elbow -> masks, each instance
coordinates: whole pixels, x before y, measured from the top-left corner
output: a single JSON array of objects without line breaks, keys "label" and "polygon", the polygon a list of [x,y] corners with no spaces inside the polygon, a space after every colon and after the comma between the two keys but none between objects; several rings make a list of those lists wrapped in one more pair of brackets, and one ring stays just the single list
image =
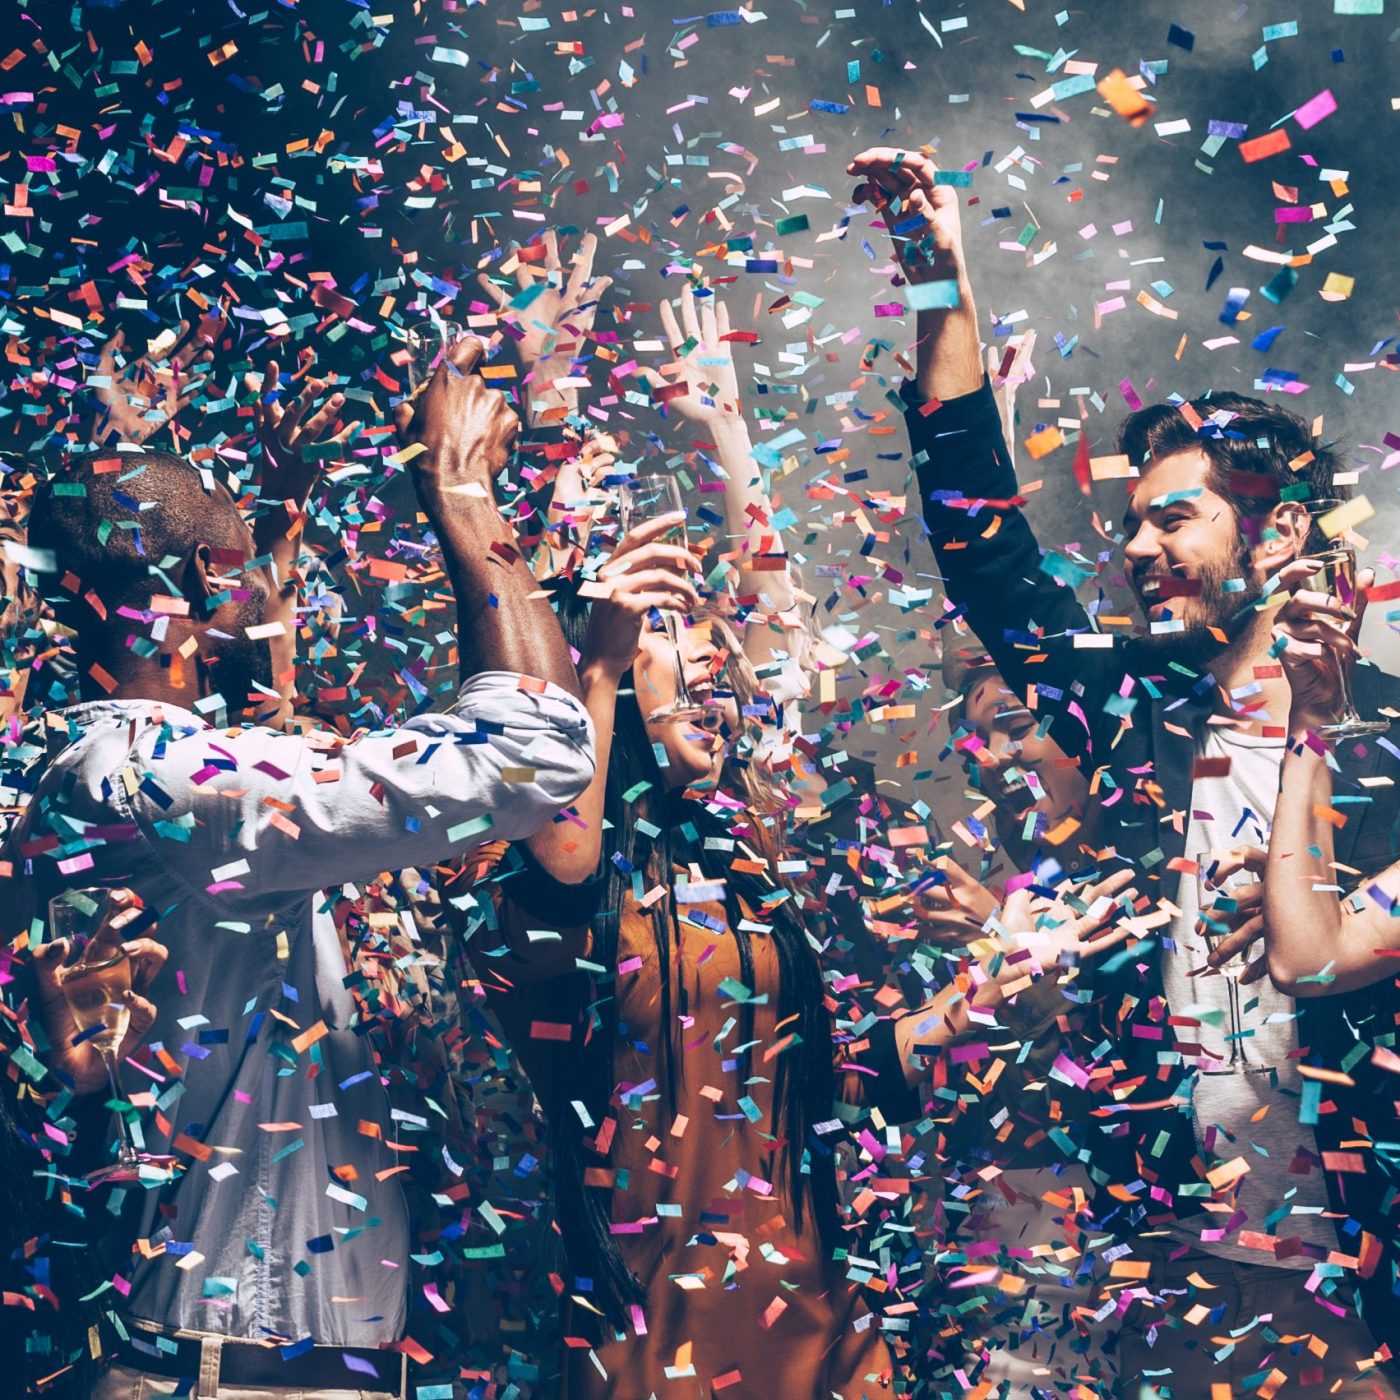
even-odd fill
[{"label": "elbow", "polygon": [[1316,959],[1304,960],[1271,946],[1265,956],[1268,976],[1277,991],[1294,1000],[1302,1000],[1329,994],[1332,990],[1330,982],[1319,977],[1322,967]]},{"label": "elbow", "polygon": [[1332,956],[1326,950],[1335,948],[1338,931],[1325,920],[1314,917],[1317,911],[1310,907],[1303,910],[1288,907],[1266,880],[1262,912],[1264,923],[1264,959],[1268,976],[1275,989],[1296,1001],[1329,994],[1332,989],[1330,981],[1320,977]]},{"label": "elbow", "polygon": [[1305,998],[1308,994],[1309,984],[1302,981],[1306,974],[1301,972],[1290,960],[1270,952],[1267,956],[1266,961],[1268,976],[1275,989],[1284,995],[1295,1000]]},{"label": "elbow", "polygon": [[571,805],[588,789],[596,774],[596,751],[592,726],[581,732],[576,722],[558,726],[546,752],[521,760],[536,766],[533,781],[521,784],[515,789],[516,799],[509,822],[502,821],[502,813],[497,813],[496,829],[498,834],[516,840],[527,838],[545,827],[562,809]]},{"label": "elbow", "polygon": [[539,771],[534,782],[522,786],[524,790],[513,805],[507,821],[504,813],[498,809],[494,828],[496,836],[515,841],[528,839],[544,829],[559,815],[562,809],[569,807],[586,791],[594,776],[595,765],[591,744],[586,752],[568,761],[558,761],[548,774]]}]

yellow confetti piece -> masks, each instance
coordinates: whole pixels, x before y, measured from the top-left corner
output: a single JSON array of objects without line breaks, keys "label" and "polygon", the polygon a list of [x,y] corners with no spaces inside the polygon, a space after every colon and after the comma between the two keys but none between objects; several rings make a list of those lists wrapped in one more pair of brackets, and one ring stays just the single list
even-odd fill
[{"label": "yellow confetti piece", "polygon": [[1364,494],[1353,498],[1317,519],[1319,528],[1328,539],[1332,539],[1371,518],[1375,513],[1375,509]]},{"label": "yellow confetti piece", "polygon": [[1353,277],[1333,272],[1328,274],[1320,294],[1324,300],[1335,301],[1346,300],[1351,296],[1354,289],[1355,281]]},{"label": "yellow confetti piece", "polygon": [[1131,476],[1132,470],[1129,458],[1124,453],[1090,458],[1090,475],[1093,480],[1125,479]]},{"label": "yellow confetti piece", "polygon": [[1140,125],[1147,120],[1153,109],[1123,71],[1116,68],[1098,82],[1097,91],[1117,114],[1134,125]]}]

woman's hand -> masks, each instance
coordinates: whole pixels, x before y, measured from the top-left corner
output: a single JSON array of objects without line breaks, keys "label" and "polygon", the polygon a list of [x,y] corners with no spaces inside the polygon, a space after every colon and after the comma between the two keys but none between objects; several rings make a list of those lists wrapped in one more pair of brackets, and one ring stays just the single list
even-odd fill
[{"label": "woman's hand", "polygon": [[311,408],[330,383],[324,379],[306,379],[299,394],[286,406],[278,399],[279,367],[276,361],[268,361],[261,379],[254,374],[245,375],[245,386],[259,395],[253,407],[254,427],[262,450],[261,495],[264,501],[288,501],[298,513],[303,510],[315,483],[327,462],[344,462],[344,456],[311,450],[347,446],[364,427],[361,420],[339,425],[345,396],[337,391],[314,413]]},{"label": "woman's hand", "polygon": [[[544,234],[546,284],[521,312],[513,312],[510,307],[511,297],[484,273],[477,278],[502,320],[510,323],[528,383],[522,391],[525,401],[538,401],[543,410],[562,408],[569,413],[577,406],[578,396],[576,388],[555,389],[555,381],[572,377],[572,359],[593,327],[596,313],[612,283],[611,277],[593,277],[593,266],[598,240],[592,232],[584,235],[572,259],[572,270],[566,281],[560,260],[557,234],[552,229]],[[519,291],[529,290],[541,280],[533,265],[517,259],[515,274]]]},{"label": "woman's hand", "polygon": [[[72,1079],[79,1094],[104,1091],[109,1087],[103,1057],[90,1038],[75,1045],[73,1040],[80,1035],[62,989],[61,971],[72,949],[68,939],[59,939],[44,945],[35,953],[34,964],[39,993],[41,1022],[52,1047],[47,1064]],[[107,911],[93,938],[97,958],[124,950],[131,962],[131,989],[122,995],[130,1013],[128,1029],[116,1053],[119,1059],[130,1054],[155,1022],[155,1007],[143,994],[151,986],[168,958],[168,948],[147,935],[124,942],[120,934],[144,913],[138,897],[128,889],[114,889],[110,895]]]},{"label": "woman's hand", "polygon": [[664,406],[686,422],[716,428],[744,425],[741,397],[730,339],[731,331],[728,310],[713,290],[698,300],[693,287],[688,281],[682,288],[680,322],[669,302],[661,302],[660,317],[675,363],[663,367],[661,374],[651,368],[639,371],[653,393],[668,387],[664,374],[675,370],[685,375],[686,393],[665,399]]},{"label": "woman's hand", "polygon": [[1001,960],[977,998],[978,1005],[994,1005],[1043,975],[1057,975],[1068,966],[1109,951],[1141,931],[1128,920],[1138,890],[1132,885],[1133,871],[1122,870],[1094,883],[1066,880],[1055,887],[1055,898],[1033,893],[1030,886],[1022,886],[1007,897],[999,920],[1009,935],[1009,943],[1000,947]]},{"label": "woman's hand", "polygon": [[614,470],[619,449],[615,439],[607,433],[591,433],[582,440],[577,453],[562,462],[554,480],[546,516],[546,545],[535,561],[536,575],[542,579],[568,574],[586,557],[594,524],[605,515],[616,492],[601,484]]},{"label": "woman's hand", "polygon": [[1358,637],[1366,606],[1366,590],[1374,581],[1374,570],[1366,569],[1357,574],[1355,594],[1350,599],[1303,588],[1321,567],[1316,559],[1298,559],[1285,566],[1276,577],[1292,596],[1274,615],[1273,630],[1280,659],[1290,686],[1290,732],[1316,730],[1333,721],[1342,709],[1343,668],[1352,668],[1359,653]]},{"label": "woman's hand", "polygon": [[699,605],[699,593],[689,576],[700,569],[702,561],[683,544],[662,543],[662,536],[682,525],[683,517],[677,513],[646,521],[625,534],[598,572],[599,584],[588,588],[593,600],[579,664],[580,673],[596,667],[615,681],[634,664],[642,627],[653,608],[687,612]]},{"label": "woman's hand", "polygon": [[943,856],[933,861],[930,867],[913,885],[912,912],[920,939],[944,947],[961,947],[980,935],[988,918],[998,912],[1000,905],[997,896],[949,857]]}]

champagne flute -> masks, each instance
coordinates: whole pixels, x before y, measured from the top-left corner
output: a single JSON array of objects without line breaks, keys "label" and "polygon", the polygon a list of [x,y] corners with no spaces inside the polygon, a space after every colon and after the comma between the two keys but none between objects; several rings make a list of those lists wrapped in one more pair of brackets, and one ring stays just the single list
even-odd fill
[{"label": "champagne flute", "polygon": [[[49,901],[50,936],[67,939],[79,952],[78,960],[59,969],[59,982],[78,1033],[90,1041],[102,1058],[113,1099],[121,1099],[117,1054],[130,1024],[130,1009],[124,996],[132,987],[132,964],[117,934],[105,935],[102,929],[110,911],[110,891],[100,887],[71,889]],[[133,1141],[124,1114],[115,1112],[118,1129],[117,1171],[136,1174],[142,1160]]]},{"label": "champagne flute", "polygon": [[[1346,606],[1353,607],[1356,599],[1357,553],[1355,545],[1339,536],[1326,541],[1326,545],[1311,556],[1319,566],[1306,585],[1309,589],[1337,597]],[[1337,659],[1341,710],[1335,721],[1318,730],[1324,738],[1339,740],[1386,733],[1390,727],[1388,721],[1380,718],[1367,720],[1360,715],[1355,705],[1352,684],[1354,661],[1350,656]],[[1315,526],[1319,519],[1343,505],[1341,500],[1333,498],[1315,498],[1306,504]]]},{"label": "champagne flute", "polygon": [[[1222,852],[1204,851],[1197,854],[1197,908],[1207,946],[1211,948],[1234,931],[1239,919],[1233,907],[1231,892],[1235,887],[1250,883],[1252,878],[1248,870],[1237,871],[1220,880],[1216,876]],[[1225,980],[1229,1028],[1223,1032],[1228,1059],[1224,1066],[1205,1073],[1258,1073],[1268,1068],[1253,1061],[1247,1053],[1243,1008],[1238,979],[1244,969],[1242,960],[1237,957],[1217,971]]]},{"label": "champagne flute", "polygon": [[432,316],[413,323],[407,329],[405,338],[410,354],[407,368],[410,390],[415,394],[425,387],[449,350],[462,335],[462,327],[457,323]]},{"label": "champagne flute", "polygon": [[[620,523],[623,535],[640,523],[666,515],[684,516],[684,505],[678,482],[673,476],[661,474],[635,476],[622,481],[619,496]],[[703,716],[708,708],[691,694],[685,679],[676,614],[670,609],[661,609],[660,614],[671,648],[674,672],[675,700],[648,715],[648,724],[660,724],[695,720]],[[683,537],[684,523],[682,519],[677,522],[676,531],[667,533],[667,539],[678,533]]]}]

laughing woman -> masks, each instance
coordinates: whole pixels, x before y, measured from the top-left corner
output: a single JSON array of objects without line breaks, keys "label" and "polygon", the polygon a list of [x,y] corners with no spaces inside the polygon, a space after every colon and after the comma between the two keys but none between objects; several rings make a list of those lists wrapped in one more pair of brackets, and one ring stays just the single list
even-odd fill
[{"label": "laughing woman", "polygon": [[[674,653],[656,613],[695,611],[694,559],[683,545],[664,543],[665,518],[633,529],[599,572],[608,596],[560,599],[598,741],[598,775],[572,814],[516,849],[524,868],[499,881],[494,928],[476,932],[471,955],[551,1123],[558,1224],[567,1253],[563,1395],[572,1400],[687,1394],[866,1396],[887,1394],[893,1367],[880,1333],[832,1250],[839,1240],[833,1152],[837,1095],[879,1105],[887,1122],[917,1116],[918,1050],[932,1055],[969,1025],[968,1004],[999,1005],[1004,989],[980,964],[928,1005],[871,1033],[858,1071],[833,1057],[833,1024],[818,955],[781,870],[781,807],[757,767],[734,754],[753,679],[723,621],[701,619],[679,631],[687,684],[719,701],[708,728],[646,722],[673,698]],[[1103,925],[1125,876],[1090,892],[1091,914],[1077,921],[1059,909],[1038,939],[1003,963],[1005,976],[1055,964],[1062,952],[1092,953],[1128,936],[1122,927],[1080,942]]]}]

